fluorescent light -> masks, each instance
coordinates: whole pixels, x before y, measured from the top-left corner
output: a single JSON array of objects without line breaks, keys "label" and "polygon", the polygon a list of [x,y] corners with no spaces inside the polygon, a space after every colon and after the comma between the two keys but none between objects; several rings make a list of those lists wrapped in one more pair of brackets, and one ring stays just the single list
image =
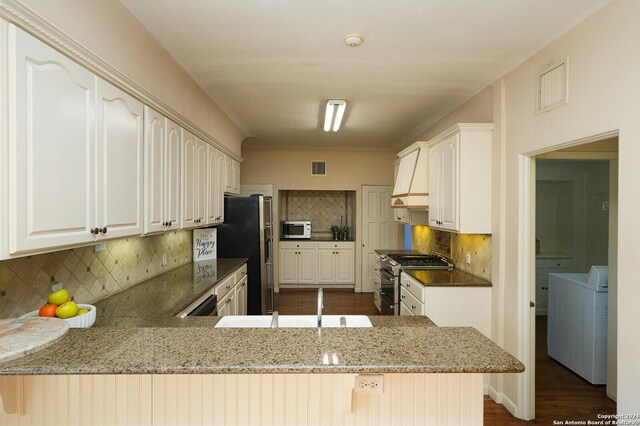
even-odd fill
[{"label": "fluorescent light", "polygon": [[335,100],[333,99],[328,101],[326,106],[324,126],[324,131],[328,132],[331,130],[335,132],[339,130],[346,108],[346,100]]}]

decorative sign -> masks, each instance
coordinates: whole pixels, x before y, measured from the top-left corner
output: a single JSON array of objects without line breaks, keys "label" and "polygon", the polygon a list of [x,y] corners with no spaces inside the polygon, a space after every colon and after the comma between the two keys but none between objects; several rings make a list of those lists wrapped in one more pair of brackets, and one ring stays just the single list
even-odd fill
[{"label": "decorative sign", "polygon": [[217,230],[213,227],[208,229],[199,229],[193,230],[193,261],[198,261],[202,260],[215,259],[217,254]]}]

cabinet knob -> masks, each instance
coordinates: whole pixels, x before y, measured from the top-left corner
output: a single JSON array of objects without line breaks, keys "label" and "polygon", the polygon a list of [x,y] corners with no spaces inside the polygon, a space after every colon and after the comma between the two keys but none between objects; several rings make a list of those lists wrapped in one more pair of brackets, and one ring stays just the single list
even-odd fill
[{"label": "cabinet knob", "polygon": [[404,299],[405,299],[405,295],[402,295],[401,298]]},{"label": "cabinet knob", "polygon": [[413,304],[411,307],[412,309],[416,309],[416,308]]},{"label": "cabinet knob", "polygon": [[106,234],[108,230],[106,226],[102,228],[101,227],[100,231],[102,234]]},{"label": "cabinet knob", "polygon": [[168,221],[167,223],[170,228],[172,225],[172,221]]},{"label": "cabinet knob", "polygon": [[95,235],[96,235],[100,232],[99,228],[96,227],[96,228],[91,229],[90,232]]},{"label": "cabinet knob", "polygon": [[410,288],[410,283],[407,283],[407,288]]},{"label": "cabinet knob", "polygon": [[230,288],[229,284],[228,286],[227,284],[226,289],[229,290]]}]

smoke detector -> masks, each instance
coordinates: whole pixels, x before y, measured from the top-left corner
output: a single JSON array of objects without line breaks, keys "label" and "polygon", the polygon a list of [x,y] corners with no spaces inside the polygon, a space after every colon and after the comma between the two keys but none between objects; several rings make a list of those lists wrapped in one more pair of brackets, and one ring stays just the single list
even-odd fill
[{"label": "smoke detector", "polygon": [[361,35],[357,34],[349,34],[345,36],[344,41],[347,46],[352,47],[356,47],[360,45],[363,41],[363,37]]}]

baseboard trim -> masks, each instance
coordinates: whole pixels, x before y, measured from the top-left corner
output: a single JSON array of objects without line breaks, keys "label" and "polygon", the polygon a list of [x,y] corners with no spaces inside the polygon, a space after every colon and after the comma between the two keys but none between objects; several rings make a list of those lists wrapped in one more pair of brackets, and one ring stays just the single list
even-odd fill
[{"label": "baseboard trim", "polygon": [[496,402],[502,405],[515,417],[517,417],[516,415],[517,409],[517,405],[506,396],[502,393],[498,391],[490,385],[488,385],[488,395]]}]

